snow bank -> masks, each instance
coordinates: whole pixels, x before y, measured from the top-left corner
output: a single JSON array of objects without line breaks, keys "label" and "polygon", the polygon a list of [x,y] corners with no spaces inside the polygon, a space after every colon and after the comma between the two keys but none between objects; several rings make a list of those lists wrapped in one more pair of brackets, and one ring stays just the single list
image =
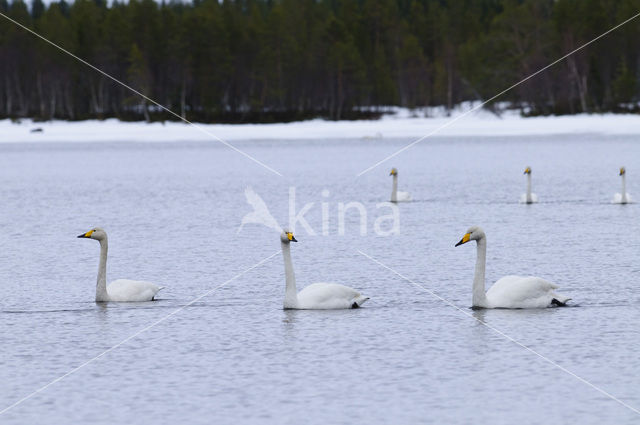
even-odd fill
[{"label": "snow bank", "polygon": [[[103,121],[92,120],[80,122],[55,121],[51,122],[35,122],[24,120],[18,124],[5,120],[0,121],[0,142],[9,142],[134,141],[139,142],[212,141],[217,137],[225,141],[259,139],[328,139],[351,138],[418,138],[436,131],[435,136],[520,136],[593,133],[608,135],[640,135],[640,115],[592,114],[583,114],[571,116],[523,118],[516,112],[508,112],[499,117],[485,110],[479,110],[463,116],[466,107],[462,107],[449,117],[434,109],[411,111],[400,108],[389,108],[390,113],[378,120],[339,121],[312,120],[292,123],[231,125],[227,124],[197,124],[193,126],[179,122],[155,123],[127,123],[111,119]],[[36,128],[43,131],[33,132]]]}]

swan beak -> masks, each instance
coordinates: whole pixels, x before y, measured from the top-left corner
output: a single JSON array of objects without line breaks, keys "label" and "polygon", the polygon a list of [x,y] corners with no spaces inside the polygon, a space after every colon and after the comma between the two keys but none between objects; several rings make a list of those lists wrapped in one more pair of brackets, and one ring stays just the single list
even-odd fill
[{"label": "swan beak", "polygon": [[295,238],[293,234],[294,233],[288,232],[287,235],[289,241],[294,242],[298,242]]},{"label": "swan beak", "polygon": [[91,230],[87,232],[76,237],[79,238],[90,238],[93,232],[93,230]]},{"label": "swan beak", "polygon": [[622,175],[621,176],[625,174],[625,168],[623,167],[624,168],[620,168],[620,174],[618,175]]},{"label": "swan beak", "polygon": [[463,244],[468,242],[470,239],[470,234],[468,233],[463,236],[463,238],[454,246],[456,247]]},{"label": "swan beak", "polygon": [[531,169],[528,167],[527,167],[524,172],[524,174],[528,174],[531,173]]}]

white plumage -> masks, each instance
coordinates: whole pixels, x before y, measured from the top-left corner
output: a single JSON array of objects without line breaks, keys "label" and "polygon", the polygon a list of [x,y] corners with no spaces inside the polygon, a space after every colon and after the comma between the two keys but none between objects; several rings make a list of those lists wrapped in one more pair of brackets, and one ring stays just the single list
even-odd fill
[{"label": "white plumage", "polygon": [[343,285],[332,283],[313,283],[300,291],[297,295],[297,306],[293,308],[304,309],[346,309],[353,308],[355,303],[358,307],[364,303],[369,298],[363,296],[357,291],[352,288]]},{"label": "white plumage", "polygon": [[525,204],[527,204],[538,203],[538,198],[537,194],[533,193],[529,193],[531,194],[521,194],[519,202]]},{"label": "white plumage", "polygon": [[140,302],[153,300],[155,296],[163,287],[160,287],[150,282],[144,281],[137,281],[125,279],[119,279],[110,283],[107,287],[108,300],[118,302]]},{"label": "white plumage", "polygon": [[527,189],[526,193],[522,194],[520,197],[520,203],[530,204],[538,202],[538,196],[534,193],[532,193],[531,172],[531,167],[526,167],[524,172],[527,176]]},{"label": "white plumage", "polygon": [[477,256],[476,267],[473,285],[473,294],[472,303],[473,307],[488,308],[508,308],[512,309],[529,308],[542,308],[565,305],[565,303],[571,299],[556,292],[558,286],[542,278],[530,276],[526,277],[511,275],[503,277],[494,283],[485,294],[486,243],[486,235],[480,227],[475,226],[470,228],[456,246],[475,240],[477,244]]},{"label": "white plumage", "polygon": [[106,266],[108,250],[108,240],[106,232],[101,228],[95,228],[87,232],[78,236],[78,238],[88,238],[100,241],[100,259],[96,289],[96,302],[106,302],[110,301],[121,302],[135,302],[152,301],[158,292],[164,288],[150,282],[121,279],[116,280],[106,286]]},{"label": "white plumage", "polygon": [[332,283],[315,283],[306,287],[298,293],[296,286],[290,251],[290,242],[298,242],[290,231],[284,230],[281,236],[281,243],[284,261],[286,286],[284,304],[284,309],[343,309],[358,308],[370,298],[364,296],[354,289],[343,285]]},{"label": "white plumage", "polygon": [[509,275],[501,278],[492,285],[485,295],[488,302],[488,308],[545,308],[554,304],[553,299],[556,299],[558,303],[563,304],[570,299],[554,292],[558,286],[541,278],[530,276],[526,277],[513,275]]},{"label": "white plumage", "polygon": [[613,203],[620,204],[624,204],[631,203],[632,199],[630,194],[626,192],[626,171],[625,167],[621,167],[619,174],[621,176],[622,184],[622,188],[621,193],[616,193],[614,196]]},{"label": "white plumage", "polygon": [[391,197],[390,202],[410,202],[412,199],[410,193],[397,190],[398,186],[398,172],[396,168],[392,168],[390,175],[393,176],[393,183]]}]

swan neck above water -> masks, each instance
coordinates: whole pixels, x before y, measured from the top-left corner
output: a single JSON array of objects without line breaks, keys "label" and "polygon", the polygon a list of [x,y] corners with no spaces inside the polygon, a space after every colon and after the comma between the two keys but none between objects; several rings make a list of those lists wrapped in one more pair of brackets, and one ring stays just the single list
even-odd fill
[{"label": "swan neck above water", "polygon": [[398,176],[399,175],[395,174],[393,176],[393,184],[392,189],[391,200],[392,202],[396,202],[397,200],[397,196],[398,180]]},{"label": "swan neck above water", "polygon": [[528,173],[527,176],[527,184],[526,201],[527,203],[531,203],[533,202],[532,198],[531,179],[531,173]]},{"label": "swan neck above water", "polygon": [[108,248],[108,241],[106,237],[100,240],[100,260],[96,288],[96,301],[101,302],[108,301],[109,299],[106,287],[106,268]]},{"label": "swan neck above water", "polygon": [[485,279],[486,257],[486,239],[484,236],[477,241],[477,256],[473,286],[472,306],[476,307],[486,307],[488,306],[485,289]]},{"label": "swan neck above water", "polygon": [[288,243],[281,242],[284,261],[285,271],[286,287],[285,291],[284,308],[295,308],[297,305],[297,291],[294,272],[292,264],[290,249],[290,244]]},{"label": "swan neck above water", "polygon": [[621,176],[622,180],[621,203],[627,203],[626,183],[626,174],[622,174]]}]

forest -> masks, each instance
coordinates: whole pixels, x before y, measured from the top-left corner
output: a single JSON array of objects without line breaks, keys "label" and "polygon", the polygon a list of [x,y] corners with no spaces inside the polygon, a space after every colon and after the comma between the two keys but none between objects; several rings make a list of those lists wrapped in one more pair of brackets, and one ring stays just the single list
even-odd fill
[{"label": "forest", "polygon": [[[46,4],[41,1],[0,0],[0,13],[15,20],[189,120],[200,122],[275,122],[320,117],[336,120],[375,117],[384,106],[395,105],[406,107],[443,106],[449,110],[462,101],[486,100],[639,12],[640,0],[197,0],[192,2],[141,0],[125,2],[98,0],[59,1]],[[178,119],[0,16],[0,118],[67,119],[174,120]],[[541,115],[612,111],[638,113],[640,101],[640,18],[637,18],[495,100],[529,115]]]}]

